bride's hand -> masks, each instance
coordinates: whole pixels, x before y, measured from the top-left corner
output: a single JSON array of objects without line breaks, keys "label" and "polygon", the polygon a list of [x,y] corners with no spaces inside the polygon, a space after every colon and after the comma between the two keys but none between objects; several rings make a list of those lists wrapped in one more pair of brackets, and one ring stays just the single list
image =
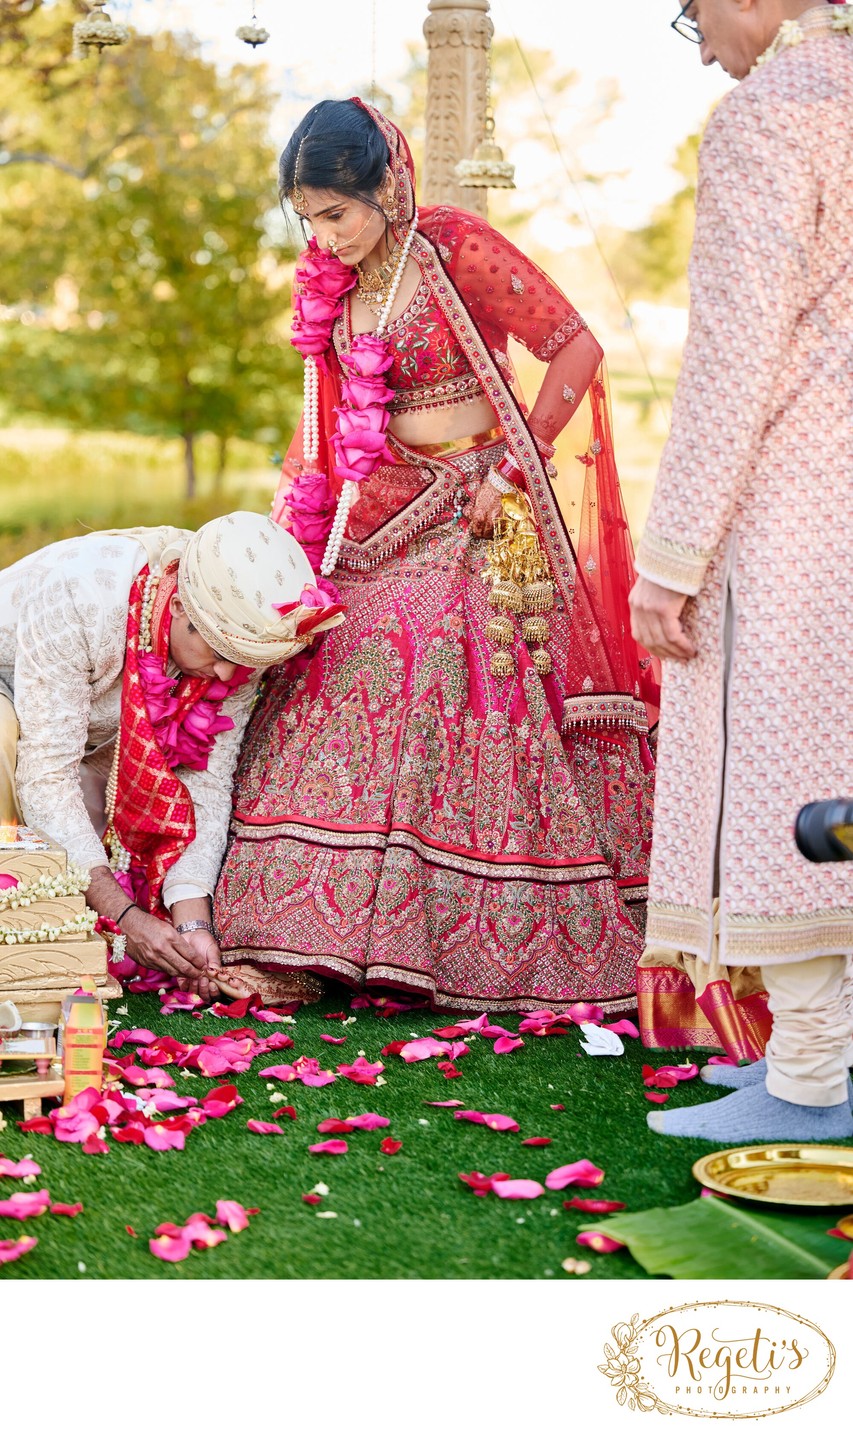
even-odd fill
[{"label": "bride's hand", "polygon": [[501,495],[493,485],[484,481],[467,511],[471,531],[474,536],[480,538],[491,538],[496,520],[500,518],[502,513]]}]

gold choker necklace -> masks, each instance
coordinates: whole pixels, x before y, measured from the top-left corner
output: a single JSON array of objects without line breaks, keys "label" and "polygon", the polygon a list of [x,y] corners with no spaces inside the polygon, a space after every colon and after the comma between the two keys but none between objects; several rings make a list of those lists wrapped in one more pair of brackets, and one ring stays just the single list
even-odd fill
[{"label": "gold choker necklace", "polygon": [[380,315],[390,293],[397,271],[402,252],[401,247],[397,244],[385,261],[374,270],[364,271],[360,264],[356,266],[358,275],[357,292],[360,299],[374,314]]}]

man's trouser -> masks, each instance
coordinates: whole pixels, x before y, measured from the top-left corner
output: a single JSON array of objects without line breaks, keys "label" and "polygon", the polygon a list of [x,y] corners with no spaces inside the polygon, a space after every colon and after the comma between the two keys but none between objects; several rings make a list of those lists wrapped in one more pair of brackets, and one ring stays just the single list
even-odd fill
[{"label": "man's trouser", "polygon": [[773,1029],[767,1048],[767,1091],[782,1100],[807,1106],[832,1106],[848,1101],[848,1066],[853,1060],[851,1043],[850,959],[846,956],[824,956],[798,962],[765,965],[761,970],[773,1018]]}]

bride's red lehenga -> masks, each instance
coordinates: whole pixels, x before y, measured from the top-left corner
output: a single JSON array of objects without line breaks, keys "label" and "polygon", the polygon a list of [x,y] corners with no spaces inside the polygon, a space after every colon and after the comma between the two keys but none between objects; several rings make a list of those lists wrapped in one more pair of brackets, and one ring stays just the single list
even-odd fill
[{"label": "bride's red lehenga", "polygon": [[[345,624],[322,639],[311,657],[272,673],[251,724],[235,782],[233,834],[216,894],[215,913],[225,964],[250,963],[286,977],[295,971],[336,978],[356,988],[406,989],[447,1010],[524,1011],[590,999],[612,1014],[635,1007],[636,962],[642,952],[654,768],[647,735],[658,714],[655,670],[631,638],[628,607],[633,555],[613,454],[608,403],[601,371],[589,387],[592,422],[575,548],[535,443],[554,441],[584,387],[571,347],[587,325],[546,275],[482,219],[446,205],[422,211],[411,253],[422,274],[415,298],[387,330],[394,352],[392,412],[435,409],[486,395],[499,422],[490,433],[414,451],[392,438],[394,458],[360,486],[333,577],[348,611]],[[541,676],[517,628],[512,677],[492,677],[487,541],[472,537],[465,508],[506,449],[519,464],[557,594],[547,645],[554,669]],[[336,497],[342,487],[329,454],[350,334],[347,296],[320,385],[320,454]],[[547,365],[536,439],[528,426],[507,352],[510,334]],[[414,211],[414,175],[406,141],[389,121],[371,110],[388,144],[405,233]],[[288,523],[288,497],[302,470],[301,430],[288,455],[273,517]]]}]

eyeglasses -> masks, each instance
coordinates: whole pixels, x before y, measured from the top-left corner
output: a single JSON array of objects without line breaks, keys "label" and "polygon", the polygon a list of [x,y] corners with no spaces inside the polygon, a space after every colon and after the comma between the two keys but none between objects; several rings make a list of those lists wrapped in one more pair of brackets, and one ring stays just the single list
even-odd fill
[{"label": "eyeglasses", "polygon": [[671,27],[681,36],[696,44],[703,44],[704,37],[695,19],[688,15],[686,11],[693,10],[695,0],[691,0],[688,4],[683,7],[678,17],[671,23]]}]

